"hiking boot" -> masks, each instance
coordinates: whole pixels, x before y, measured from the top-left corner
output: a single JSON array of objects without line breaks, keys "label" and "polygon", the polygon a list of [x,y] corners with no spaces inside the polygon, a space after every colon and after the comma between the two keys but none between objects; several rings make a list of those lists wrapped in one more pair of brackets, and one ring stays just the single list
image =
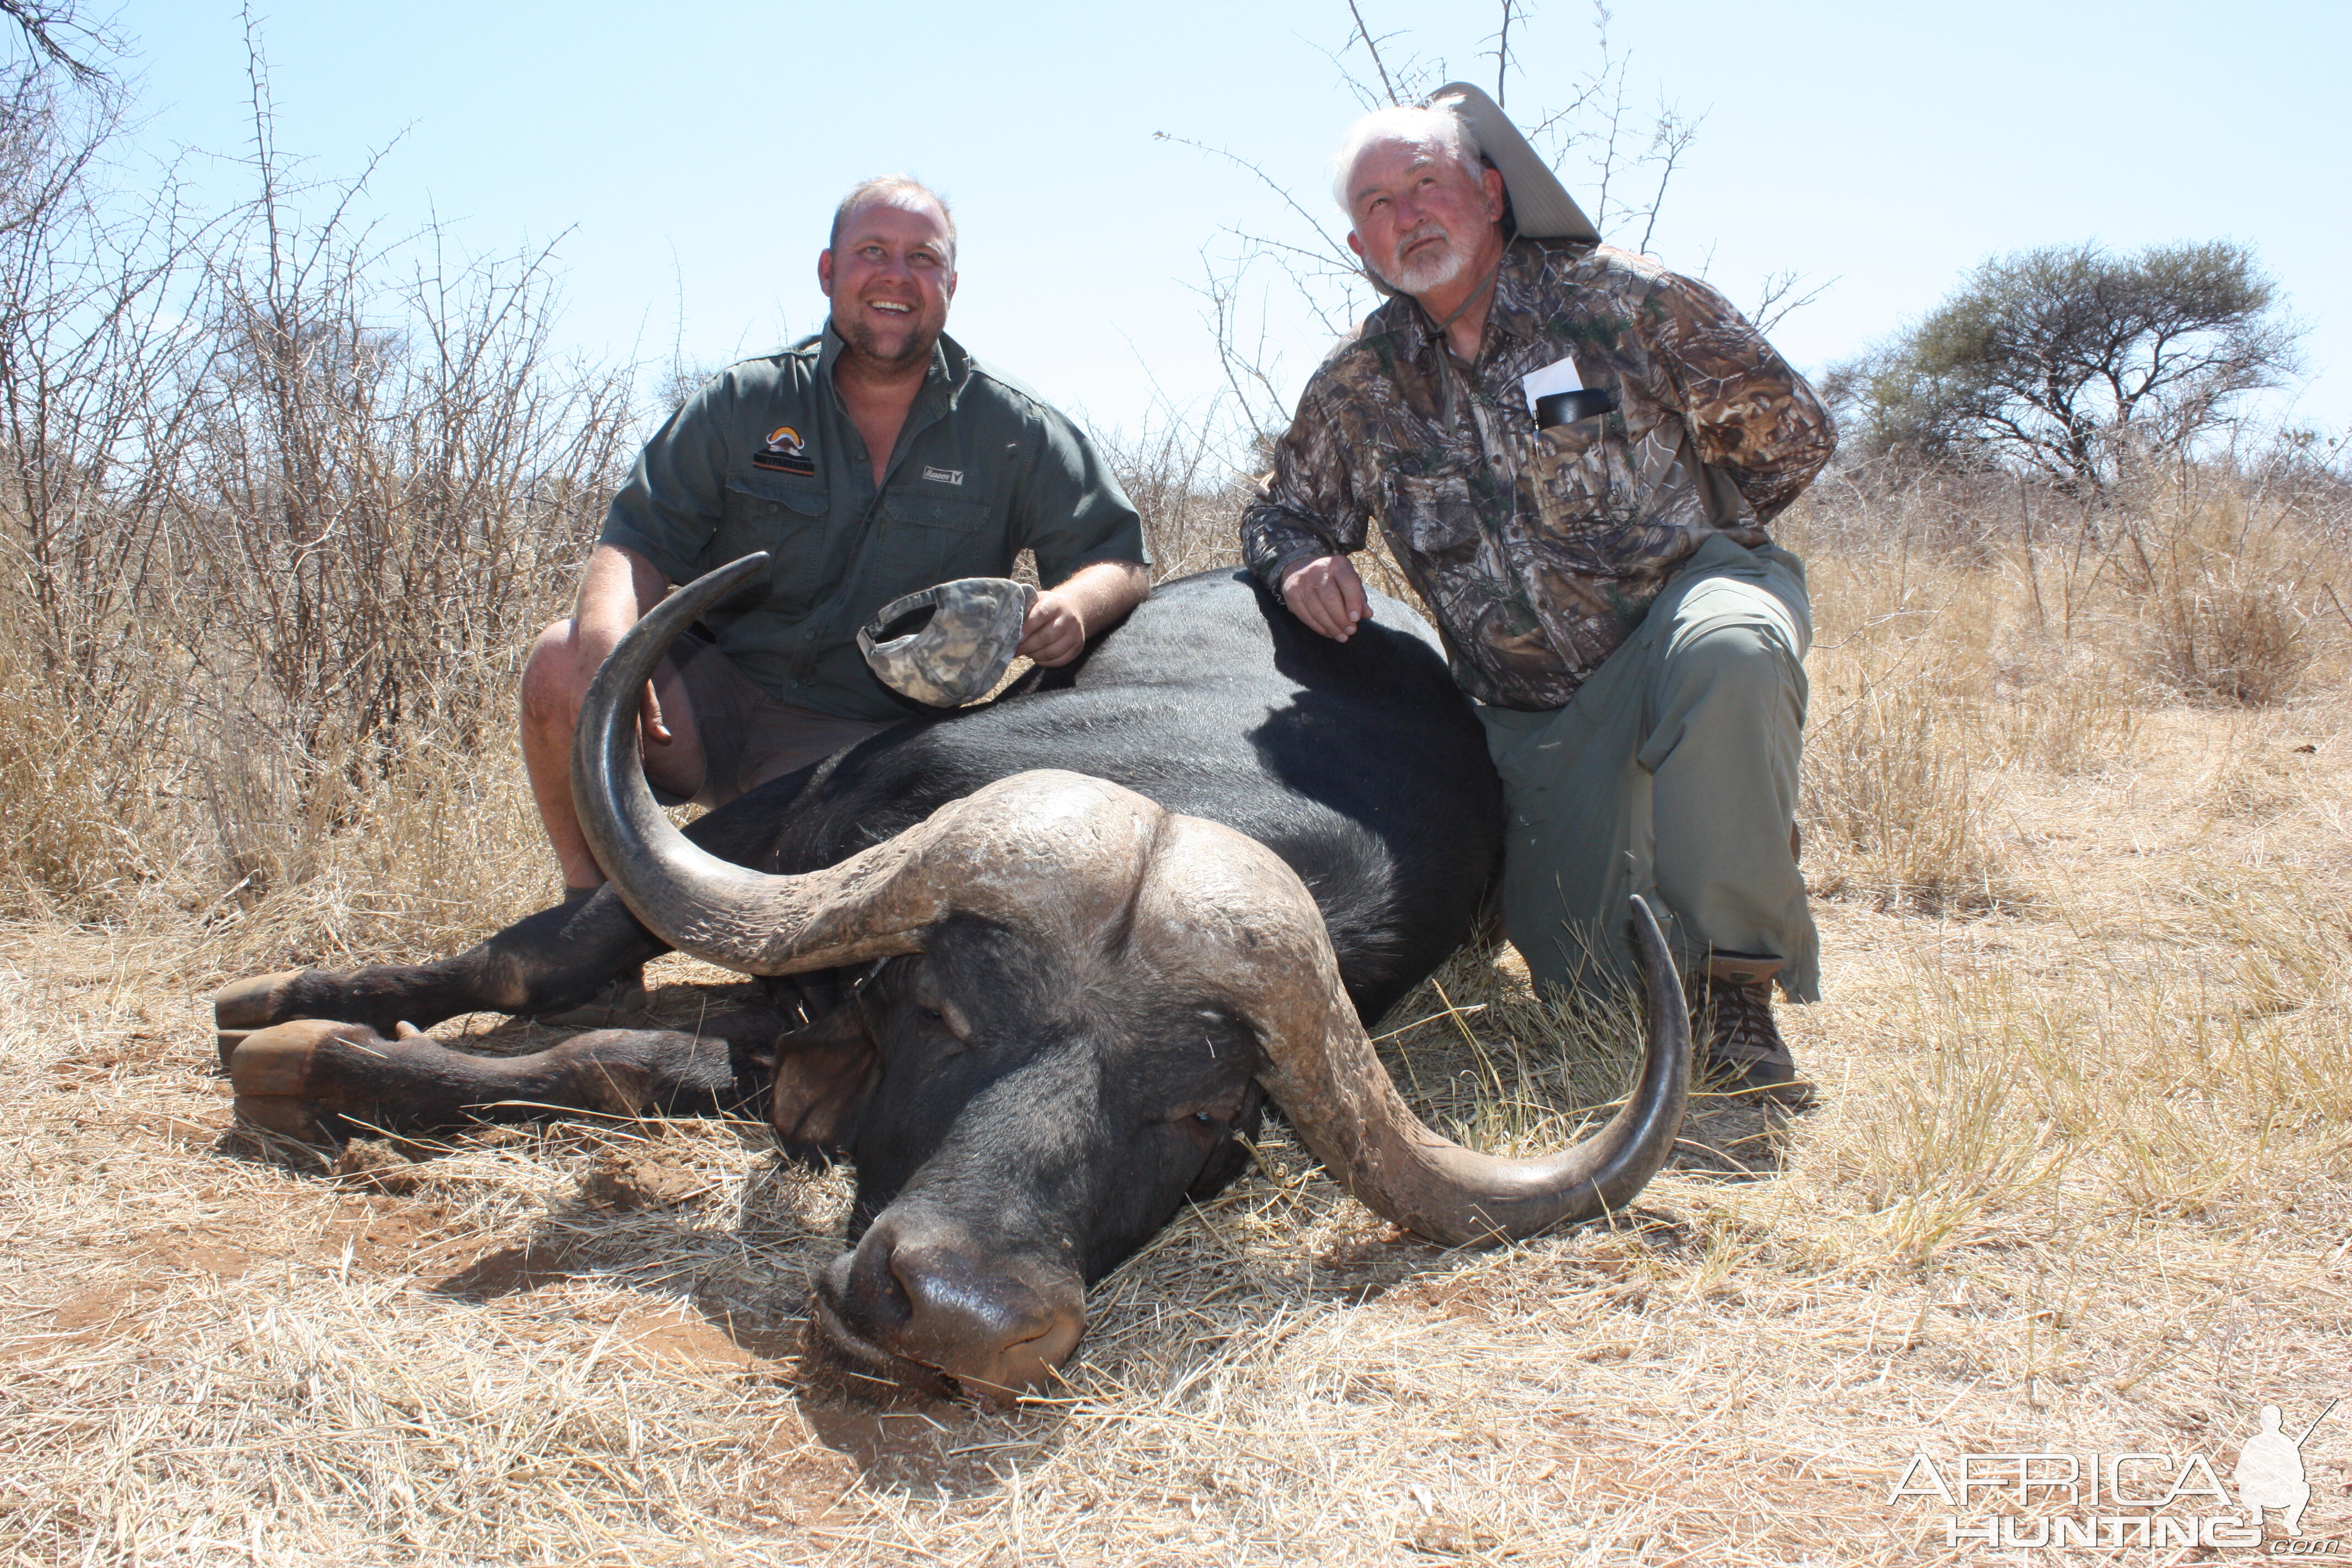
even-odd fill
[{"label": "hiking boot", "polygon": [[1698,1073],[1721,1090],[1751,1095],[1796,1109],[1811,1104],[1813,1087],[1800,1078],[1791,1055],[1775,1026],[1770,1005],[1771,985],[1784,961],[1769,956],[1716,952],[1685,981]]}]

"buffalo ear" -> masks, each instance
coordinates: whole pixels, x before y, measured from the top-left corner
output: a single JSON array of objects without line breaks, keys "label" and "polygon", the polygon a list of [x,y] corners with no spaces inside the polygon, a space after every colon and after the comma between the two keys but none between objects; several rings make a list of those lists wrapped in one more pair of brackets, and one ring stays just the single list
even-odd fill
[{"label": "buffalo ear", "polygon": [[860,1007],[853,1001],[836,1007],[803,1027],[781,1036],[774,1046],[776,1063],[770,1100],[770,1121],[787,1152],[801,1159],[826,1159],[845,1156],[854,1149],[862,1116],[878,1072],[879,1061]]}]

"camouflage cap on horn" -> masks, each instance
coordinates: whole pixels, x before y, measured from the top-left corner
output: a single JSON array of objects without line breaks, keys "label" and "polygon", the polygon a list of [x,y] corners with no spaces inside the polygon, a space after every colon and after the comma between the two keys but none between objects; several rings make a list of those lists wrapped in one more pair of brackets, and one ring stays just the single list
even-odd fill
[{"label": "camouflage cap on horn", "polygon": [[[861,653],[878,679],[905,696],[937,708],[957,708],[987,694],[1003,676],[1022,638],[1023,626],[1037,593],[1035,587],[1005,579],[977,577],[951,581],[901,597],[883,606],[856,637]],[[878,640],[894,623],[928,608],[932,612],[927,622],[910,633],[884,641]]]}]

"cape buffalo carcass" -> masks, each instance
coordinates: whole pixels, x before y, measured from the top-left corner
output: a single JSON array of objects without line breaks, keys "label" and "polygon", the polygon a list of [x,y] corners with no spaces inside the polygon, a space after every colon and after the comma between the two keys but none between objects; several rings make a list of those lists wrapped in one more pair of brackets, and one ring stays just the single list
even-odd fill
[{"label": "cape buffalo carcass", "polygon": [[[583,713],[572,778],[583,820],[612,886],[529,918],[457,957],[416,966],[263,975],[220,993],[215,1010],[241,1115],[280,1131],[534,1117],[562,1107],[611,1115],[755,1106],[796,1155],[852,1161],[858,1180],[846,1250],[815,1281],[818,1337],[855,1366],[905,1385],[1006,1394],[1040,1386],[1079,1341],[1085,1290],[1173,1215],[1236,1174],[1267,1094],[1329,1170],[1369,1206],[1414,1233],[1446,1244],[1526,1234],[1624,1205],[1670,1152],[1688,1089],[1689,1044],[1679,984],[1647,908],[1631,910],[1648,974],[1651,1037],[1635,1092],[1599,1133],[1549,1159],[1503,1160],[1454,1146],[1422,1124],[1397,1095],[1364,1030],[1472,931],[1499,858],[1500,793],[1480,734],[1426,626],[1392,599],[1345,645],[1315,636],[1244,574],[1211,573],[1166,585],[1072,668],[1032,677],[993,703],[890,731],[709,814],[681,836],[654,802],[638,768],[635,697],[667,645],[753,563],[741,562],[671,595],[614,650]],[[539,1014],[572,1003],[668,946],[771,982],[777,1011],[709,1021],[696,1033],[604,1029],[521,1058],[482,1058],[447,1048],[415,1029],[469,1010]]]}]

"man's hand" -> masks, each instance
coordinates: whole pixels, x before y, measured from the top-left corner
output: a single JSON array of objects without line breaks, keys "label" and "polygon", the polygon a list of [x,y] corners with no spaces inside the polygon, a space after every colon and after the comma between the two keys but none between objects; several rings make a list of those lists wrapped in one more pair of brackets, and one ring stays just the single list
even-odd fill
[{"label": "man's hand", "polygon": [[1083,648],[1088,633],[1080,608],[1060,591],[1040,591],[1024,621],[1023,639],[1014,651],[1048,668],[1070,663]]},{"label": "man's hand", "polygon": [[1040,591],[1024,624],[1024,637],[1015,652],[1044,667],[1063,667],[1079,657],[1093,632],[1108,628],[1150,594],[1149,571],[1138,563],[1107,559],[1084,565],[1050,590]]},{"label": "man's hand", "polygon": [[[583,628],[579,637],[578,688],[584,692],[620,638],[600,627],[593,630]],[[641,731],[647,744],[667,743],[674,738],[665,721],[655,684],[648,679],[642,695],[640,713]]]},{"label": "man's hand", "polygon": [[1351,637],[1359,623],[1371,617],[1370,608],[1359,575],[1344,555],[1332,554],[1306,561],[1285,575],[1282,585],[1283,600],[1295,615],[1318,633],[1343,642]]}]

